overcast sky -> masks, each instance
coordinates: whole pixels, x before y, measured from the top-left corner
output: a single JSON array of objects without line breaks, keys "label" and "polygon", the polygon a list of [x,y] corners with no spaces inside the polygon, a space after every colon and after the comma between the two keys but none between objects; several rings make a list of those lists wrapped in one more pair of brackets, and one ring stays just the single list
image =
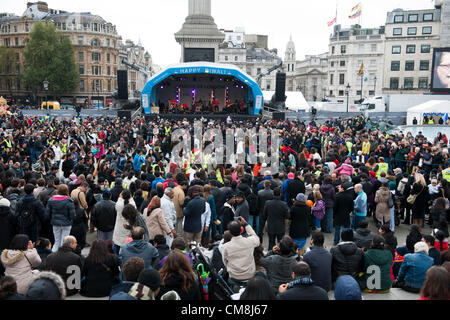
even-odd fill
[{"label": "overcast sky", "polygon": [[[212,0],[212,14],[219,29],[235,29],[235,27],[244,27],[247,33],[265,34],[269,36],[269,47],[278,49],[279,56],[283,58],[286,46],[291,34],[296,46],[298,60],[303,59],[305,55],[322,53],[328,51],[328,40],[333,28],[327,26],[327,22],[334,18],[337,4],[338,16],[338,23],[345,27],[358,22],[358,18],[351,21],[348,17],[353,6],[360,2],[362,3],[362,13],[361,22],[363,27],[377,27],[384,24],[387,12],[396,8],[411,9],[426,9],[433,8],[434,1],[430,0],[317,0],[311,1],[295,0]],[[139,40],[150,53],[154,63],[162,67],[179,62],[181,49],[174,37],[174,33],[180,30],[188,13],[188,0],[128,0],[124,1],[110,0],[47,0],[49,8],[73,12],[90,12],[101,16],[107,21],[116,25],[119,34],[125,39],[130,39],[137,43]],[[0,11],[22,15],[26,8],[26,1],[14,0],[0,0]]]}]

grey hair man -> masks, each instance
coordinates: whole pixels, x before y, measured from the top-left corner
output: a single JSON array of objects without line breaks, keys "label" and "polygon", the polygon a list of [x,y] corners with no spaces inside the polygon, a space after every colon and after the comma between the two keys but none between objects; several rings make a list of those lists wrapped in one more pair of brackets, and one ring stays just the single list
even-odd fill
[{"label": "grey hair man", "polygon": [[358,229],[359,222],[366,220],[367,212],[367,194],[363,191],[363,187],[362,184],[359,184],[355,185],[354,190],[357,196],[355,200],[354,201],[354,207],[353,220],[352,225],[354,230]]},{"label": "grey hair man", "polygon": [[176,210],[174,204],[172,200],[174,196],[174,190],[169,187],[164,190],[164,195],[161,199],[161,205],[160,207],[163,212],[164,217],[172,233],[173,237],[166,236],[166,240],[169,247],[171,246],[173,239],[177,235],[176,231],[176,227],[177,219]]}]

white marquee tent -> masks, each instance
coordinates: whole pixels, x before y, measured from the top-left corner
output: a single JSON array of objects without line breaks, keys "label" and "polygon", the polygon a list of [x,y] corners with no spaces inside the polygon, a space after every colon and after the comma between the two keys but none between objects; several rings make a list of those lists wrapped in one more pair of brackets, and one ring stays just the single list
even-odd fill
[{"label": "white marquee tent", "polygon": [[[285,103],[288,110],[295,111],[304,110],[308,113],[310,111],[310,107],[306,100],[301,92],[295,91],[294,92],[290,91],[286,91],[285,94],[287,98]],[[275,93],[275,91],[263,91],[263,96],[265,101],[270,101],[272,97]]]},{"label": "white marquee tent", "polygon": [[444,124],[450,116],[450,101],[435,100],[431,100],[413,107],[409,108],[407,111],[407,125],[412,125],[414,117],[417,119],[419,125],[423,123],[423,118],[425,115],[432,116],[436,116],[437,119],[442,116],[444,120]]}]

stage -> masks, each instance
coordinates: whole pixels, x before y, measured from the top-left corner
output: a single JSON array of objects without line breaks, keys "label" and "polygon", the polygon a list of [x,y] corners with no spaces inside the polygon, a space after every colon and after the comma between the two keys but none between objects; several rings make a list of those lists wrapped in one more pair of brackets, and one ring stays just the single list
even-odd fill
[{"label": "stage", "polygon": [[215,113],[210,114],[204,113],[206,114],[151,114],[145,115],[145,120],[148,121],[169,120],[170,121],[182,121],[185,119],[190,122],[203,119],[210,120],[219,120],[225,123],[229,115],[234,123],[241,121],[254,121],[263,119],[261,115],[248,115],[229,113],[231,114],[213,114]]}]

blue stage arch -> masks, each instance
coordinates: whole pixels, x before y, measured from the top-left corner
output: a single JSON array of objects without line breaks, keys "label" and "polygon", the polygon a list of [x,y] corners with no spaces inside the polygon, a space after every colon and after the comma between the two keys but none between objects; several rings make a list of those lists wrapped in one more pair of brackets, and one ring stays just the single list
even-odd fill
[{"label": "blue stage arch", "polygon": [[146,114],[151,114],[151,110],[150,107],[153,101],[157,106],[158,96],[158,84],[173,75],[200,74],[206,74],[226,76],[230,76],[234,77],[242,82],[250,88],[253,97],[254,105],[249,108],[249,114],[259,115],[263,107],[263,94],[259,86],[251,77],[244,73],[238,68],[232,65],[219,64],[204,62],[194,62],[192,63],[185,63],[169,67],[152,78],[146,83],[141,95],[141,104]]}]

